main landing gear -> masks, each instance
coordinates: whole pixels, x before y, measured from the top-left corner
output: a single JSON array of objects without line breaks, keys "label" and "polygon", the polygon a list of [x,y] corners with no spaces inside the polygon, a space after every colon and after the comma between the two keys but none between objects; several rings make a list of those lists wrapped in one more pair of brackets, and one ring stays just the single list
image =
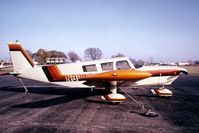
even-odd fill
[{"label": "main landing gear", "polygon": [[[121,95],[123,94],[118,94],[117,91],[117,81],[111,81],[110,84],[110,92],[112,93],[103,96],[101,97],[102,99],[110,102],[114,104],[118,104],[124,101],[125,100],[126,100],[125,96]],[[157,117],[158,115],[157,113],[153,112],[150,110],[145,108],[143,104],[144,103],[139,102],[129,95],[127,92],[120,88],[122,92],[123,92],[133,101],[142,109],[142,112],[140,114],[147,117]]]},{"label": "main landing gear", "polygon": [[121,95],[123,94],[118,94],[117,91],[117,81],[111,81],[110,84],[110,88],[109,88],[111,93],[103,96],[101,97],[102,99],[110,102],[116,104],[124,101],[125,100],[126,100],[125,96]]}]

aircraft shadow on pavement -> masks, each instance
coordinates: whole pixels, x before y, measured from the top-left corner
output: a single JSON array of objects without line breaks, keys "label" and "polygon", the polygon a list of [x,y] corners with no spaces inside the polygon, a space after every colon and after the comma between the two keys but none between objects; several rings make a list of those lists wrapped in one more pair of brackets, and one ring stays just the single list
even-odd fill
[{"label": "aircraft shadow on pavement", "polygon": [[167,96],[160,96],[152,94],[136,94],[132,96],[141,97],[151,98],[164,99],[169,99],[171,97]]},{"label": "aircraft shadow on pavement", "polygon": [[[45,96],[45,100],[44,98],[36,101],[19,104],[17,104],[10,107],[17,108],[43,108],[60,104],[69,102],[75,100],[82,99],[86,99],[83,101],[87,102],[90,101],[91,103],[91,100],[85,98],[92,96],[101,96],[107,94],[107,92],[103,89],[94,89],[91,93],[91,89],[89,88],[73,88],[55,87],[28,87],[29,93],[24,93],[24,95],[27,95],[31,97],[31,94],[54,95],[56,96],[57,94],[57,97],[51,98],[46,98],[49,96]],[[24,89],[21,87],[2,87],[4,88],[0,88],[0,91],[19,92],[24,92]],[[99,100],[98,102],[100,103],[104,103],[103,102]]]},{"label": "aircraft shadow on pavement", "polygon": [[[91,92],[90,88],[67,88],[56,86],[58,87],[28,87],[29,93],[23,94],[26,95],[31,96],[31,94],[36,94],[53,95],[57,95],[58,97],[43,99],[31,102],[24,103],[11,106],[11,107],[16,108],[43,108],[56,105],[65,103],[79,99],[84,99],[84,102],[91,103],[107,104],[111,104],[112,105],[113,103],[105,101],[104,101],[99,97],[98,99],[94,98],[89,98],[87,97],[94,96],[101,96],[107,94],[107,91],[103,89],[93,89],[95,90]],[[0,87],[0,91],[19,92],[24,93],[24,88],[22,87],[14,87],[9,86],[1,88]],[[160,98],[160,97],[153,95],[147,95],[141,94],[143,95],[135,95],[133,96],[149,97]],[[121,91],[120,93],[122,93]]]}]

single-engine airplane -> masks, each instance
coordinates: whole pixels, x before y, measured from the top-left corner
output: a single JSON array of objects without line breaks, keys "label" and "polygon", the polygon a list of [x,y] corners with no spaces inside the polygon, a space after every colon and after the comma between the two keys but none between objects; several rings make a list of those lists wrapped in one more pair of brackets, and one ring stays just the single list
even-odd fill
[{"label": "single-engine airplane", "polygon": [[[136,69],[132,63],[128,58],[118,58],[99,60],[90,61],[84,62],[80,62],[55,65],[57,64],[50,65],[38,66],[33,63],[33,61],[23,48],[19,42],[15,42],[11,43],[7,43],[9,48],[14,70],[13,72],[9,73],[20,78],[25,78],[45,82],[70,87],[86,88],[103,87],[111,92],[101,97],[109,102],[118,103],[127,99],[121,94],[117,93],[117,88],[122,87],[152,85],[170,85],[179,75],[181,73],[187,74],[187,70],[183,68],[177,67],[153,66],[146,66]],[[163,87],[160,89],[153,90],[153,93],[162,96],[172,96],[172,92],[168,89]]]}]

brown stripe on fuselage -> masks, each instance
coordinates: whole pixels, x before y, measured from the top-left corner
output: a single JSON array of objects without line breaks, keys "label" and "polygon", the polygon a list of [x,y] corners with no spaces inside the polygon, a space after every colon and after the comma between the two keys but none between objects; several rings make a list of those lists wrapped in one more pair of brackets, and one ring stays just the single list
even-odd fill
[{"label": "brown stripe on fuselage", "polygon": [[172,69],[168,70],[152,70],[146,71],[152,74],[154,76],[166,76],[179,75],[180,71],[175,69]]},{"label": "brown stripe on fuselage", "polygon": [[42,66],[42,68],[48,80],[48,81],[52,82],[56,82],[69,81],[77,81],[83,79],[92,75],[94,74],[72,74],[66,75],[62,74],[58,66],[57,65],[53,65],[51,66]]},{"label": "brown stripe on fuselage", "polygon": [[48,66],[42,66],[42,71],[43,69],[44,73],[46,76],[49,82],[54,82],[54,80],[50,73],[48,69]]},{"label": "brown stripe on fuselage", "polygon": [[22,45],[16,44],[9,44],[8,47],[9,45],[9,50],[12,51],[20,51],[28,61],[33,68],[34,66],[34,64],[31,58],[27,53],[21,46]]}]

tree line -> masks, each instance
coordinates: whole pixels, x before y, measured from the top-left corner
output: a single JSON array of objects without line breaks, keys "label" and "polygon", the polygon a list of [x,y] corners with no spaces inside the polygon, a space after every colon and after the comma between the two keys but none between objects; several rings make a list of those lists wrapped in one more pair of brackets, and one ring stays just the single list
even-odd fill
[{"label": "tree line", "polygon": [[[63,52],[55,50],[50,50],[50,51],[43,49],[39,49],[38,51],[34,53],[30,50],[26,50],[26,51],[34,61],[38,62],[38,64],[44,64],[46,63],[46,59],[49,58],[64,58],[68,59],[72,62],[80,61],[82,60],[76,52],[72,51],[71,51],[66,54]],[[87,48],[84,52],[84,58],[87,60],[96,60],[101,59],[103,54],[101,50],[98,48]]]},{"label": "tree line", "polygon": [[[45,64],[47,58],[65,58],[71,61],[72,62],[80,61],[82,60],[78,54],[74,51],[71,51],[66,54],[64,52],[53,50],[48,51],[44,49],[39,49],[37,52],[33,53],[30,50],[26,50],[29,55],[34,59],[34,61],[38,62],[40,64]],[[84,52],[84,59],[87,60],[95,60],[102,59],[103,53],[101,49],[97,48],[86,48]],[[136,60],[132,58],[130,58],[131,62],[135,65],[136,68],[139,67],[143,66],[145,62],[144,61],[140,59],[141,60]],[[125,54],[121,53],[117,53],[117,54],[111,56],[111,58],[125,57]],[[195,61],[194,61],[193,65],[199,65],[199,61],[197,60]]]},{"label": "tree line", "polygon": [[[33,53],[29,50],[26,50],[28,54],[32,57],[34,61],[38,62],[38,64],[46,64],[46,59],[49,58],[65,58],[71,61],[72,62],[80,61],[82,60],[78,54],[74,51],[71,51],[66,54],[63,52],[55,50],[50,50],[50,51],[43,49],[39,49],[37,52]],[[101,49],[97,48],[87,48],[84,52],[84,59],[87,60],[97,60],[102,59],[103,53]],[[136,67],[142,66],[144,63],[144,61],[143,60],[139,60],[137,61],[134,59],[129,58],[134,63]],[[122,53],[118,53],[116,54],[111,56],[111,58],[125,57],[126,56]]]}]

